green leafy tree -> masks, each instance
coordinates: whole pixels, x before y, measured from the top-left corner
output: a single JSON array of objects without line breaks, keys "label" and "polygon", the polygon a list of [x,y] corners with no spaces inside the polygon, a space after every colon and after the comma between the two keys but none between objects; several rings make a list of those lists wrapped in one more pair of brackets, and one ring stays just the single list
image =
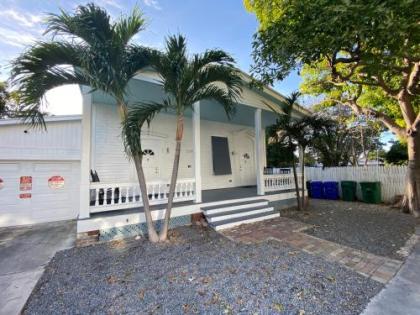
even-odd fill
[{"label": "green leafy tree", "polygon": [[[7,82],[0,82],[0,119],[11,118],[24,118],[28,116],[28,113],[25,111],[25,107],[20,103],[19,96],[19,91],[9,91]],[[35,116],[42,117],[48,114],[44,113],[37,112],[35,115],[31,111],[30,115]]]},{"label": "green leafy tree", "polygon": [[351,1],[289,0],[245,0],[246,8],[255,13],[261,24],[254,41],[254,74],[269,82],[283,78],[293,70],[304,68],[304,81],[302,92],[325,97],[325,101],[334,104],[340,103],[350,108],[357,114],[373,117],[407,143],[409,158],[405,194],[402,204],[403,209],[418,215],[420,210],[420,134],[418,130],[420,122],[419,101],[420,95],[420,7],[416,0],[388,1],[365,1],[359,0]]},{"label": "green leafy tree", "polygon": [[[101,90],[112,96],[117,104],[120,117],[123,122],[126,118],[129,106],[126,100],[128,83],[138,72],[150,64],[150,60],[155,53],[151,50],[133,43],[133,37],[144,28],[144,20],[139,10],[135,8],[128,16],[122,16],[114,23],[107,12],[94,4],[80,5],[73,14],[62,11],[58,14],[53,14],[49,16],[45,33],[53,35],[46,41],[38,41],[13,62],[12,77],[12,82],[19,91],[20,100],[27,111],[26,116],[33,124],[42,123],[42,116],[38,115],[41,102],[47,91],[56,87],[71,84],[76,84],[88,86],[93,90]],[[148,236],[151,241],[158,241],[158,235],[154,228],[149,206],[147,190],[142,164],[142,152],[136,147],[129,151],[136,167],[148,229]]]},{"label": "green leafy tree", "polygon": [[385,153],[385,159],[387,163],[397,165],[406,165],[408,160],[407,147],[406,143],[404,143],[400,141],[396,141],[391,147],[389,151]]},{"label": "green leafy tree", "polygon": [[282,143],[276,141],[272,141],[272,139],[268,136],[267,143],[267,165],[270,167],[275,167],[279,168],[284,167],[291,167],[295,161],[294,152],[290,150],[287,146]]},{"label": "green leafy tree", "polygon": [[325,122],[318,132],[318,136],[312,142],[310,147],[313,153],[318,157],[318,161],[325,167],[344,166],[351,164],[355,166],[359,165],[359,158],[362,156],[367,164],[370,153],[377,150],[381,145],[379,138],[383,128],[378,122],[364,119],[364,117],[357,116],[346,108],[341,105],[337,105],[329,107],[324,107],[319,104],[313,108],[316,114],[324,117]]},{"label": "green leafy tree", "polygon": [[184,131],[184,119],[186,110],[193,109],[193,104],[206,99],[213,99],[223,107],[228,117],[234,113],[236,100],[240,96],[242,82],[239,72],[234,66],[234,59],[228,54],[221,50],[208,50],[201,54],[188,55],[185,36],[170,36],[166,41],[166,47],[164,51],[153,56],[151,65],[158,72],[163,89],[167,96],[162,103],[141,103],[130,108],[123,127],[124,133],[128,135],[125,140],[127,150],[132,154],[141,153],[141,147],[136,146],[140,137],[141,127],[144,121],[148,121],[161,110],[170,110],[176,114],[176,130],[175,137],[176,145],[169,191],[168,202],[163,225],[158,238],[162,241],[166,241],[178,173],[181,147]]}]

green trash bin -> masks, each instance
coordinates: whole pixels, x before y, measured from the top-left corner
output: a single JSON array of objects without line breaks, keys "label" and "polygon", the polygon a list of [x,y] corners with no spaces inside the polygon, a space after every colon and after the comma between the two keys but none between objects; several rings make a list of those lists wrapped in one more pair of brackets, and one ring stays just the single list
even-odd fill
[{"label": "green trash bin", "polygon": [[381,187],[380,182],[360,182],[362,194],[362,200],[367,203],[372,203],[377,204],[381,202]]},{"label": "green trash bin", "polygon": [[353,181],[341,181],[342,199],[342,200],[347,201],[355,201],[356,199],[357,182]]}]

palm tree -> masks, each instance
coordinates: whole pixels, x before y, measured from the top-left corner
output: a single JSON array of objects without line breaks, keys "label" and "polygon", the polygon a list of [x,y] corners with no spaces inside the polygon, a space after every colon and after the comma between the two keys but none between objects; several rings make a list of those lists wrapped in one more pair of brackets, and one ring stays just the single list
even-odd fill
[{"label": "palm tree", "polygon": [[[272,106],[267,104],[278,116],[276,123],[269,128],[269,135],[272,140],[285,146],[289,149],[292,155],[292,166],[295,184],[296,195],[298,207],[299,210],[305,208],[305,191],[304,187],[305,169],[305,157],[304,153],[306,148],[314,142],[314,140],[318,138],[323,130],[331,124],[330,120],[324,117],[317,115],[305,116],[301,118],[296,118],[292,116],[293,109],[297,105],[297,101],[300,95],[300,92],[294,92],[288,97],[286,97],[284,113],[280,114],[271,107]],[[300,167],[301,173],[302,194],[300,199],[300,192],[295,160],[296,158],[294,152],[300,147],[302,154],[301,163]]]},{"label": "palm tree", "polygon": [[275,124],[271,126],[268,130],[268,135],[272,141],[283,144],[288,149],[292,156],[292,167],[295,185],[295,189],[298,209],[301,210],[304,204],[303,197],[301,203],[300,192],[296,167],[296,157],[294,153],[298,148],[299,146],[297,139],[300,132],[299,128],[301,128],[299,121],[296,121],[292,116],[293,109],[296,104],[298,99],[300,95],[298,92],[293,92],[290,96],[285,98],[285,108],[283,109],[283,113],[279,114],[277,110],[272,107],[268,104],[272,111],[278,115],[278,117]]},{"label": "palm tree", "polygon": [[[188,55],[185,37],[178,35],[168,37],[166,41],[166,49],[161,53],[155,54],[152,60],[152,65],[159,75],[163,89],[166,93],[166,98],[160,103],[142,103],[135,105],[128,110],[127,120],[123,129],[127,131],[131,130],[131,136],[126,138],[126,146],[129,150],[138,143],[140,126],[145,122],[150,122],[154,115],[163,110],[172,110],[176,115],[176,133],[175,138],[176,144],[171,179],[169,189],[168,202],[163,225],[159,237],[161,241],[166,240],[177,178],[184,127],[184,115],[187,109],[193,109],[193,104],[205,99],[214,99],[223,107],[228,117],[233,114],[235,109],[234,105],[241,92],[242,81],[239,73],[234,67],[234,59],[228,54],[220,50],[208,50],[201,54]],[[142,149],[138,146],[136,153]]]},{"label": "palm tree", "polygon": [[[117,104],[120,117],[123,122],[126,118],[129,105],[126,100],[128,82],[141,70],[149,65],[150,57],[155,53],[151,50],[132,43],[132,38],[144,28],[144,20],[140,11],[136,7],[128,16],[121,16],[117,21],[112,22],[108,13],[103,9],[93,4],[79,5],[73,15],[62,11],[58,14],[52,14],[48,16],[46,34],[52,34],[50,41],[39,41],[20,56],[12,64],[11,81],[20,90],[20,100],[28,111],[27,117],[33,124],[42,123],[42,116],[38,114],[42,99],[47,91],[56,87],[71,84],[87,85],[93,90],[101,90],[112,96]],[[149,237],[153,241],[158,241],[158,236],[154,229],[148,202],[146,185],[142,165],[142,155],[133,149],[136,154],[132,155],[136,168],[142,196]]]}]

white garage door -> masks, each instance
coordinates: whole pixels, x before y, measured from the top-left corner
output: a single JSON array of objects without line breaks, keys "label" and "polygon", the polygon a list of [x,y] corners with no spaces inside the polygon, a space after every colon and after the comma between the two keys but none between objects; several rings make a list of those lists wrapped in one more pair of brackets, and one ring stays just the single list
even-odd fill
[{"label": "white garage door", "polygon": [[79,203],[80,163],[72,161],[2,161],[0,164],[0,227],[38,223],[72,219],[77,218]]}]

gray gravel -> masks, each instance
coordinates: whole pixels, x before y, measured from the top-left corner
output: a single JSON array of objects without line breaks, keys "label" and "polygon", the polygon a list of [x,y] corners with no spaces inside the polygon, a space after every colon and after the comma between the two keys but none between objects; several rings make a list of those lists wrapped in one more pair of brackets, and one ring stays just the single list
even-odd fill
[{"label": "gray gravel", "polygon": [[24,311],[25,314],[180,314],[190,313],[211,314],[298,314],[302,309],[306,314],[359,314],[371,297],[378,293],[383,285],[333,263],[297,250],[275,241],[249,245],[235,243],[210,230],[196,227],[183,227],[176,229],[170,243],[156,245],[143,241],[117,242],[63,251],[55,255],[30,298]]},{"label": "gray gravel", "polygon": [[306,230],[303,232],[311,235],[375,254],[392,258],[401,259],[397,252],[414,233],[415,225],[415,220],[413,216],[401,212],[384,205],[369,204],[358,202],[351,202],[311,199],[307,211],[283,210],[280,215],[314,225],[314,228]]}]

